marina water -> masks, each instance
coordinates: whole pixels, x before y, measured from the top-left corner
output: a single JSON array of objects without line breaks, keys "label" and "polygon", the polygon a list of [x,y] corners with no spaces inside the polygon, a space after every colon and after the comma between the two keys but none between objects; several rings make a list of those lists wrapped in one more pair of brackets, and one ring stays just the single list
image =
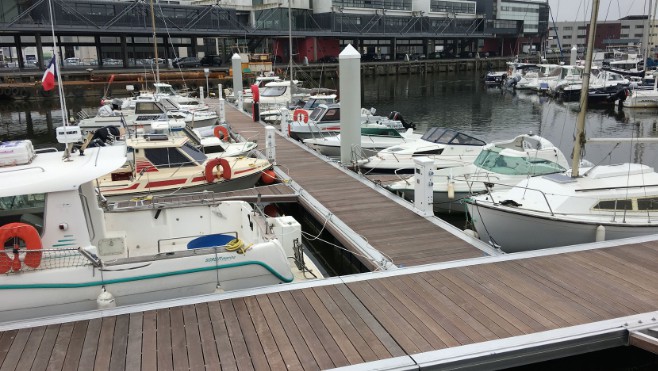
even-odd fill
[{"label": "marina water", "polygon": [[[565,103],[530,92],[516,92],[495,87],[486,87],[479,72],[464,73],[365,77],[362,82],[362,106],[366,108],[374,107],[379,115],[387,115],[392,111],[399,111],[407,121],[414,122],[421,133],[431,126],[447,127],[462,131],[486,141],[510,139],[517,135],[530,132],[544,136],[570,157],[579,103]],[[61,113],[58,100],[54,99],[43,101],[0,101],[0,140],[30,138],[40,147],[55,145],[54,127],[61,125]],[[621,109],[613,105],[605,107],[590,107],[587,114],[586,133],[588,138],[654,137],[658,136],[658,109]],[[586,145],[585,158],[593,163],[609,164],[632,161],[658,167],[658,144],[650,143],[599,143]],[[72,118],[82,109],[94,115],[99,107],[99,99],[87,100],[77,98],[66,100]],[[323,83],[326,88],[338,88],[338,81],[332,79]],[[117,86],[114,93],[122,91]]]}]

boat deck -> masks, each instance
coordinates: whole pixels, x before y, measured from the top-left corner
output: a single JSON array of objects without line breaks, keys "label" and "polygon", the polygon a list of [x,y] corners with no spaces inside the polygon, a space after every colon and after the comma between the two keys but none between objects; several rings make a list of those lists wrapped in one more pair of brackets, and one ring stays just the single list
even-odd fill
[{"label": "boat deck", "polygon": [[[551,355],[548,348],[553,341],[561,354],[627,344],[631,322],[625,318],[658,310],[658,243],[651,242],[528,258],[523,255],[477,259],[452,267],[437,266],[423,270],[411,268],[320,281],[295,289],[295,285],[272,287],[257,295],[220,294],[187,302],[183,299],[148,308],[127,308],[62,318],[49,322],[33,323],[36,327],[6,330],[0,334],[0,364],[2,370],[48,369],[213,370],[315,370],[346,366],[369,368],[378,366],[415,368],[432,365],[467,365],[469,360],[477,367],[497,367],[519,364]],[[646,316],[645,323],[657,327],[655,312]],[[514,347],[522,348],[527,359],[513,355]]]}]

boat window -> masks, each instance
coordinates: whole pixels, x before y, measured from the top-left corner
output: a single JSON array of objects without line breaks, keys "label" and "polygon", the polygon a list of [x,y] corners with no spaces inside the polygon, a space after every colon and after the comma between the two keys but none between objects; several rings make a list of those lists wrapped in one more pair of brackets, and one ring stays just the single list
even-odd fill
[{"label": "boat window", "polygon": [[178,110],[181,108],[177,104],[172,101],[168,99],[160,99],[160,102],[164,108],[165,111]]},{"label": "boat window", "polygon": [[413,153],[413,156],[417,156],[436,155],[440,155],[443,151],[445,149],[441,148],[434,148],[436,149],[431,149],[427,150],[417,151]]},{"label": "boat window", "polygon": [[485,142],[462,133],[458,132],[449,144],[464,145],[483,145],[487,144]]},{"label": "boat window", "polygon": [[324,111],[324,108],[322,107],[315,107],[309,116],[309,119],[313,121],[318,121]]},{"label": "boat window", "polygon": [[638,206],[638,210],[658,210],[658,198],[639,198],[637,201]]},{"label": "boat window", "polygon": [[186,142],[181,148],[182,151],[199,163],[202,163],[206,161],[207,157],[207,156],[189,142]]},{"label": "boat window", "polygon": [[277,97],[283,95],[286,91],[287,86],[267,86],[260,94],[261,97]]},{"label": "boat window", "polygon": [[564,172],[566,169],[554,162],[548,160],[535,158],[529,159],[523,156],[506,156],[501,154],[500,150],[493,149],[489,149],[481,152],[474,162],[475,165],[483,169],[500,174],[513,175],[528,175],[532,176],[545,175]]},{"label": "boat window", "polygon": [[337,108],[332,108],[327,110],[327,111],[324,115],[321,120],[322,122],[331,121],[339,121],[340,119],[340,110]]},{"label": "boat window", "polygon": [[19,195],[4,197],[0,197],[0,226],[14,222],[21,222],[34,226],[40,234],[43,230],[43,219],[45,208],[45,202],[46,194],[33,194]]},{"label": "boat window", "polygon": [[135,110],[136,115],[137,114],[158,114],[163,112],[163,111],[160,106],[158,106],[156,102],[137,102]]},{"label": "boat window", "polygon": [[422,139],[430,142],[448,144],[452,138],[454,138],[456,133],[454,130],[435,127],[428,130],[421,138]]},{"label": "boat window", "polygon": [[145,149],[144,152],[145,157],[157,168],[171,168],[183,166],[192,166],[197,165],[176,148],[153,148],[151,149]]},{"label": "boat window", "polygon": [[632,200],[605,200],[601,201],[596,205],[594,207],[595,210],[632,210]]}]

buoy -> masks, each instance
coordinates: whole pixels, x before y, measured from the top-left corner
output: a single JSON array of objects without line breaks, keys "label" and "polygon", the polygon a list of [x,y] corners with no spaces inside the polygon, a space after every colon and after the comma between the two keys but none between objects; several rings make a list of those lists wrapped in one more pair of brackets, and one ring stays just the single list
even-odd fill
[{"label": "buoy", "polygon": [[605,236],[606,230],[605,232],[605,227],[601,225],[599,225],[596,229],[596,233],[595,240],[596,242],[605,241]]},{"label": "buoy", "polygon": [[269,204],[265,206],[263,212],[268,216],[274,218],[280,216],[279,211],[275,204]]},{"label": "buoy", "polygon": [[261,179],[262,182],[267,185],[273,184],[276,180],[277,179],[276,174],[273,170],[266,170],[262,172]]},{"label": "buoy", "polygon": [[97,298],[97,305],[98,309],[107,309],[116,307],[116,304],[114,296],[103,287],[101,291],[101,292]]},{"label": "buoy", "polygon": [[464,229],[463,231],[466,235],[476,239],[480,238],[479,237],[478,233],[476,231],[469,229]]},{"label": "buoy", "polygon": [[448,199],[452,199],[451,200],[455,198],[454,183],[453,181],[449,181],[447,187],[447,191]]}]

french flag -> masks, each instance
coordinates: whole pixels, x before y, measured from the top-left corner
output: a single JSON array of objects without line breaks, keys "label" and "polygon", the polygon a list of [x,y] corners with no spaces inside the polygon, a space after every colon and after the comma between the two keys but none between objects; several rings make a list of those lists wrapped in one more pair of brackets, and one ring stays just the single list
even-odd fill
[{"label": "french flag", "polygon": [[53,56],[48,66],[48,67],[44,73],[42,80],[42,86],[44,91],[48,91],[52,90],[55,86],[55,56]]}]

